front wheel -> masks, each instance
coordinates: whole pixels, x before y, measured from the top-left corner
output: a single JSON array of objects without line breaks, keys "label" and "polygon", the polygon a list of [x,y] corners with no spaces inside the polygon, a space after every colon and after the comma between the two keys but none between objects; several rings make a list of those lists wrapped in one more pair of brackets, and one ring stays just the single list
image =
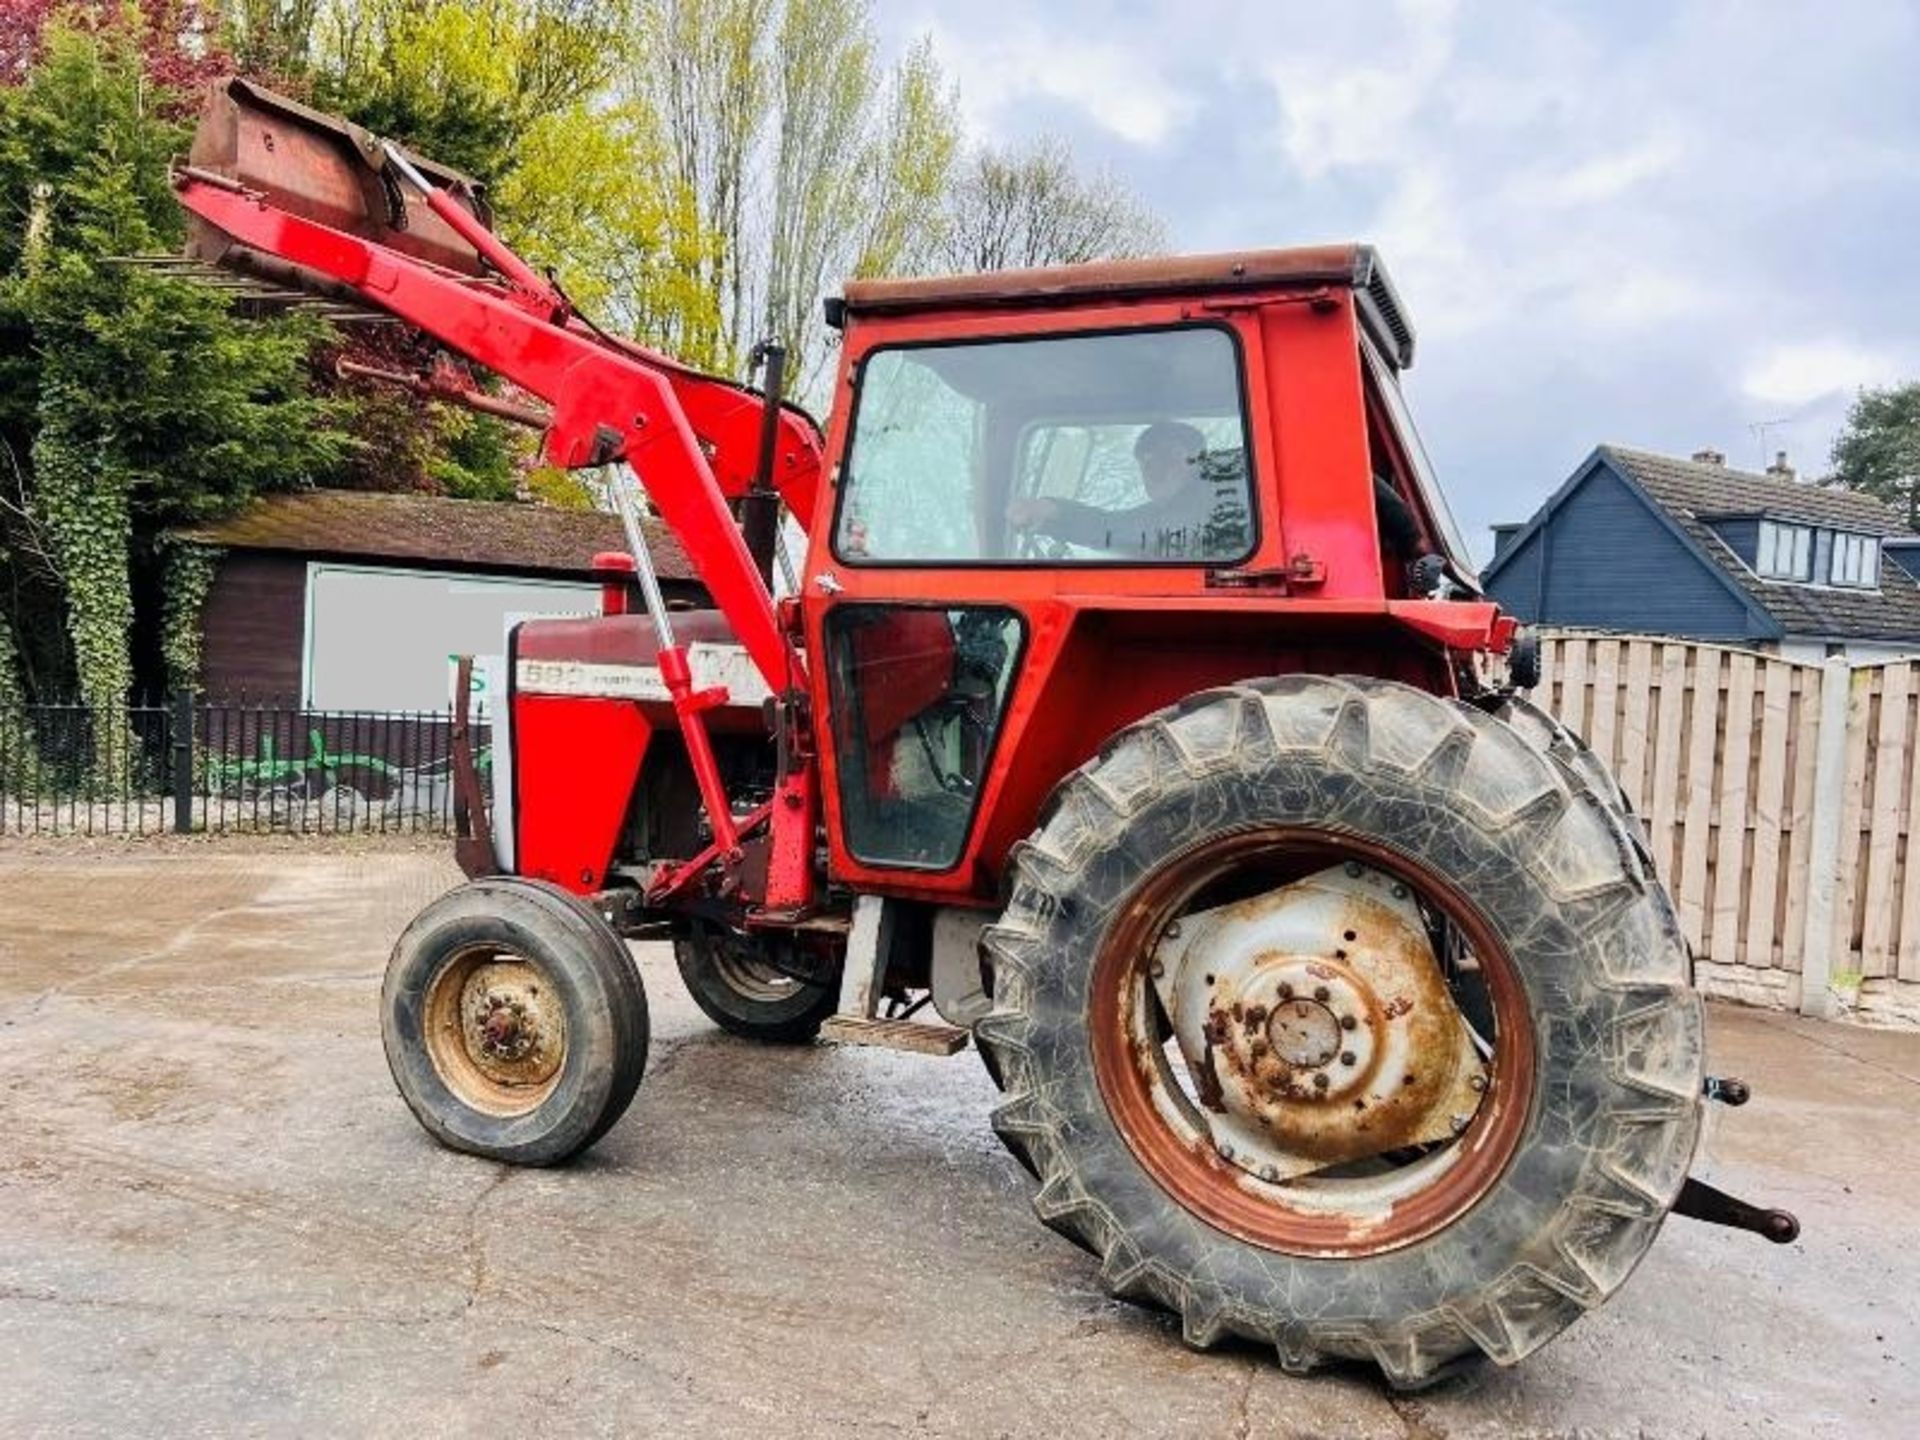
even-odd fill
[{"label": "front wheel", "polygon": [[382,992],[382,1036],[390,1069],[399,1090],[421,1125],[447,1147],[523,1166],[555,1164],[589,1147],[620,1118],[641,1082],[649,1041],[648,1011],[639,975],[622,941],[599,914],[557,887],[514,877],[493,877],[463,885],[435,900],[401,935],[390,960]]},{"label": "front wheel", "polygon": [[1236,1334],[1273,1343],[1289,1370],[1340,1358],[1372,1359],[1395,1385],[1417,1386],[1474,1352],[1511,1364],[1612,1293],[1646,1250],[1684,1180],[1698,1128],[1702,1022],[1670,904],[1621,844],[1605,803],[1496,719],[1406,687],[1373,680],[1292,677],[1207,693],[1129,729],[1065,784],[1018,861],[1009,908],[987,935],[996,1009],[975,1030],[1006,1078],[995,1130],[1040,1180],[1040,1218],[1096,1255],[1109,1290],[1172,1308],[1197,1346]]}]

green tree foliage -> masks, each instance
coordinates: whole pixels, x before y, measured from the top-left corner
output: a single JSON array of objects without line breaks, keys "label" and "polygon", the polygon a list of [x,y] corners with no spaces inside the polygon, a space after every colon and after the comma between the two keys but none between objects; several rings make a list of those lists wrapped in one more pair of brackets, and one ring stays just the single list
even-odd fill
[{"label": "green tree foliage", "polygon": [[[688,195],[666,179],[663,140],[650,112],[611,93],[609,86],[634,41],[630,0],[320,0],[295,77],[317,104],[468,173],[486,186],[499,233],[537,266],[549,270],[586,313],[697,364],[717,357],[719,306],[701,276],[708,244]],[[462,496],[512,495],[532,460],[531,438],[426,401],[370,402],[360,412],[361,451],[380,472],[358,478],[381,489],[420,486]],[[299,0],[252,0],[271,15],[253,30],[278,51],[293,50]]]},{"label": "green tree foliage", "polygon": [[[77,686],[93,712],[96,745],[125,759],[117,722],[133,682],[130,639],[134,574],[153,563],[156,538],[167,526],[223,515],[260,491],[324,478],[341,462],[345,441],[328,406],[308,395],[306,364],[320,331],[307,322],[243,320],[218,292],[162,278],[118,258],[179,248],[183,219],[165,184],[165,158],[185,148],[177,98],[153,83],[133,27],[108,24],[85,30],[55,23],[25,84],[0,90],[0,436],[19,482],[19,503],[9,509],[7,569],[43,569],[62,605],[67,653],[49,665],[44,683]],[[15,637],[48,629],[37,613],[14,613]]]},{"label": "green tree foliage", "polygon": [[1899,386],[1861,391],[1851,408],[1845,428],[1834,444],[1831,459],[1835,468],[1831,483],[1875,496],[1894,508],[1912,529],[1920,530],[1920,380]]},{"label": "green tree foliage", "polygon": [[317,43],[311,53],[313,94],[323,108],[345,112],[377,133],[404,138],[425,154],[492,184],[503,180],[518,164],[519,146],[531,127],[594,96],[608,82],[624,42],[627,0],[334,0],[317,19]]}]

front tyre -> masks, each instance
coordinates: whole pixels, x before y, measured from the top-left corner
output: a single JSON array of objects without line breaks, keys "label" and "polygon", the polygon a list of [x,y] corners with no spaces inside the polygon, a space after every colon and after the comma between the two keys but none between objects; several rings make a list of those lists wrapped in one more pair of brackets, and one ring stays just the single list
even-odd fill
[{"label": "front tyre", "polygon": [[425,1130],[450,1148],[514,1164],[540,1166],[558,1163],[589,1147],[619,1119],[639,1086],[648,1049],[649,1019],[640,977],[623,942],[598,913],[555,886],[513,877],[493,877],[463,885],[436,900],[412,922],[395,945],[382,990],[382,1035],[390,1070],[403,1097]]},{"label": "front tyre", "polygon": [[1625,850],[1603,801],[1493,717],[1391,682],[1301,676],[1206,693],[1128,729],[1062,786],[1034,838],[1019,851],[1010,906],[986,935],[997,1007],[975,1029],[1006,1077],[994,1128],[1043,1183],[1034,1204],[1043,1220],[1096,1255],[1109,1291],[1171,1308],[1196,1346],[1236,1334],[1273,1343],[1285,1368],[1303,1371],[1336,1357],[1373,1360],[1396,1386],[1417,1386],[1474,1352],[1512,1364],[1613,1293],[1646,1250],[1683,1182],[1698,1132],[1702,1019],[1667,898]]}]

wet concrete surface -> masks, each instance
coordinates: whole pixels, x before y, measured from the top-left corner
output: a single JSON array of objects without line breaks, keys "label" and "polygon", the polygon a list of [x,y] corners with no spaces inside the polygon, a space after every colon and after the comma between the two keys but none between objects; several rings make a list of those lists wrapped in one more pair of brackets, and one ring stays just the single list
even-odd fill
[{"label": "wet concrete surface", "polygon": [[1920,1414],[1920,1040],[1719,1007],[1709,1017],[1714,1068],[1755,1082],[1754,1104],[1716,1116],[1696,1171],[1728,1188],[1800,1212],[1805,1238],[1789,1247],[1675,1220],[1616,1300],[1514,1371],[1484,1370],[1414,1398],[1393,1397],[1366,1372],[1292,1379],[1256,1349],[1191,1353],[1169,1318],[1104,1298],[1091,1263],[1031,1217],[1028,1182],[986,1128],[993,1092],[971,1051],[949,1060],[843,1048],[766,1049],[721,1036],[690,1005],[662,947],[640,947],[656,1033],[646,1081],[628,1117],[582,1162],[558,1171],[515,1171],[434,1148],[393,1093],[380,1050],[374,1001],[388,946],[417,908],[459,878],[438,849],[243,849],[227,844],[0,852],[0,1434],[241,1433],[425,1436],[462,1433],[1132,1435],[1911,1434]]}]

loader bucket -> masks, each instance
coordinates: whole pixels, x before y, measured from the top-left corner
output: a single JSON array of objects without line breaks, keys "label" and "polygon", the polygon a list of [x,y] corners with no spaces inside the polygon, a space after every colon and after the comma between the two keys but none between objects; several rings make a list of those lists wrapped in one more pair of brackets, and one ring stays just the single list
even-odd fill
[{"label": "loader bucket", "polygon": [[[261,193],[277,208],[375,242],[446,269],[477,277],[483,269],[480,255],[387,166],[377,140],[366,130],[235,77],[216,84],[210,91],[188,154],[188,165]],[[326,294],[339,288],[309,272],[241,245],[197,215],[189,219],[187,253],[190,258],[256,274],[279,283]],[[478,183],[449,168],[408,155],[427,177],[485,224],[491,217]]]}]

